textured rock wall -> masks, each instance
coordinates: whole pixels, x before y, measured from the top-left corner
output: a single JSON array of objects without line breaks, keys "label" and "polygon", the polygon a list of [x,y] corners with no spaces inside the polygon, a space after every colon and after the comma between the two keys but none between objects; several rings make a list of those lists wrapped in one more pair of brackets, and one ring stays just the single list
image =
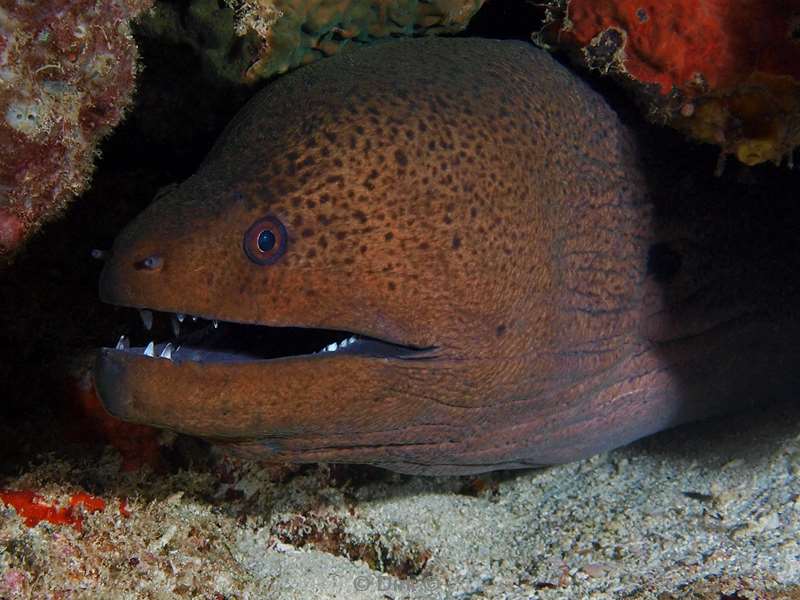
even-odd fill
[{"label": "textured rock wall", "polygon": [[58,213],[69,200],[86,188],[93,168],[97,142],[118,124],[131,100],[136,72],[137,51],[129,25],[130,19],[148,7],[152,0],[59,0],[54,2],[30,3],[15,2],[0,4],[0,148],[4,149],[0,155],[0,255],[14,252],[39,223]]}]

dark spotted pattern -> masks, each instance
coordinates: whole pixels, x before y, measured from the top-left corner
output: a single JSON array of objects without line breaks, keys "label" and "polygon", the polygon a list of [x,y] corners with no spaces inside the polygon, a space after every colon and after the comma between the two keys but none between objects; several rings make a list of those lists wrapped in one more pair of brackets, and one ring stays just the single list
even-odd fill
[{"label": "dark spotted pattern", "polygon": [[[448,269],[484,277],[483,289],[497,291],[496,275],[530,278],[519,258],[530,254],[544,207],[533,205],[531,199],[545,195],[553,211],[565,200],[590,195],[618,176],[613,166],[625,149],[616,132],[604,126],[606,109],[580,94],[563,94],[562,86],[574,84],[566,71],[552,68],[552,59],[524,43],[431,39],[392,43],[359,56],[358,63],[339,57],[303,69],[283,78],[260,94],[233,123],[218,145],[221,149],[234,140],[242,152],[215,152],[207,165],[208,177],[228,181],[249,199],[253,212],[274,212],[291,224],[292,252],[284,259],[288,268],[336,268],[339,277],[356,279],[363,270],[384,272],[393,284],[380,286],[388,292],[402,294],[405,287],[421,276],[417,261],[437,261]],[[412,287],[404,291],[407,296],[421,293]]]},{"label": "dark spotted pattern", "polygon": [[[277,460],[373,462],[404,471],[469,472],[569,460],[618,445],[713,409],[705,399],[692,413],[675,402],[679,386],[669,368],[683,359],[680,343],[665,350],[648,337],[646,322],[670,317],[650,284],[681,284],[687,269],[679,256],[654,245],[653,219],[634,144],[614,113],[599,96],[544,52],[522,42],[469,39],[420,39],[389,42],[326,59],[278,79],[254,97],[228,128],[197,174],[167,197],[158,200],[120,236],[104,278],[105,297],[117,303],[197,314],[245,323],[334,329],[428,350],[424,360],[338,354],[333,358],[294,358],[258,364],[169,367],[168,375],[145,370],[125,376],[126,414],[134,419],[213,437],[263,442]],[[249,224],[271,214],[287,227],[287,250],[273,265],[254,265],[242,252],[241,239]],[[164,260],[158,273],[127,268],[133,261],[157,254]],[[711,386],[735,381],[718,376]]]}]

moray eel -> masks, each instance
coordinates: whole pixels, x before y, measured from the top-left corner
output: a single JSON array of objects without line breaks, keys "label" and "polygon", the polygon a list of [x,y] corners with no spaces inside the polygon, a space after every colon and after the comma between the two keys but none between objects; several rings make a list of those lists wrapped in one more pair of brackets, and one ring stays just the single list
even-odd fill
[{"label": "moray eel", "polygon": [[567,462],[621,445],[676,424],[732,409],[786,371],[789,361],[776,362],[759,313],[714,300],[715,282],[702,262],[726,253],[699,251],[658,220],[634,138],[602,97],[544,52],[522,42],[475,39],[420,39],[389,42],[326,59],[280,78],[255,95],[224,132],[196,174],[158,198],[119,235],[101,277],[101,299],[117,305],[177,314],[186,330],[194,314],[197,329],[174,342],[100,349],[95,384],[106,409],[120,418],[208,438],[275,461],[368,463],[403,472],[457,474]]}]

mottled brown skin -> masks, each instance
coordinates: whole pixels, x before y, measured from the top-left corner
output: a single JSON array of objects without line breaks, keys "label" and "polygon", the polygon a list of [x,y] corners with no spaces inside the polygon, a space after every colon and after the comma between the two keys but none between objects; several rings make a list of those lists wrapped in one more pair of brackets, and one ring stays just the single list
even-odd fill
[{"label": "mottled brown skin", "polygon": [[[679,235],[668,249],[665,269],[654,263],[652,247],[667,233],[653,211],[633,140],[603,99],[545,53],[526,43],[472,39],[422,39],[397,41],[320,61],[279,79],[256,96],[228,128],[196,175],[153,204],[119,236],[101,282],[101,297],[113,303],[247,323],[339,329],[432,350],[415,359],[315,355],[236,364],[173,362],[101,350],[96,381],[106,407],[121,418],[236,444],[277,461],[370,463],[405,472],[464,473],[566,462],[614,447],[676,424],[738,406],[767,379],[798,363],[796,353],[777,366],[771,353],[730,351],[761,343],[765,329],[759,319],[745,318],[740,306],[697,300],[703,270],[685,257],[676,275],[668,256],[684,251]],[[256,266],[242,252],[242,235],[252,222],[266,214],[278,215],[290,233],[287,253],[272,266]],[[135,265],[151,254],[164,258],[159,270],[136,269]]]}]

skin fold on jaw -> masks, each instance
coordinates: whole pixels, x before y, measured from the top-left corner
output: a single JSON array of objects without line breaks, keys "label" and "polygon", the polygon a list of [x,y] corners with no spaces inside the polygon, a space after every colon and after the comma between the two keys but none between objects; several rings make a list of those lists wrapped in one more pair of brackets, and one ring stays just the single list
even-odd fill
[{"label": "skin fold on jaw", "polygon": [[[521,42],[468,39],[397,40],[326,59],[278,79],[255,96],[228,127],[195,175],[157,199],[118,236],[101,278],[101,299],[114,304],[191,316],[264,328],[292,327],[340,332],[334,350],[262,357],[237,354],[233,341],[225,358],[185,348],[165,350],[163,341],[151,349],[104,348],[98,352],[96,387],[107,410],[121,418],[226,442],[277,461],[370,463],[401,471],[421,473],[465,473],[571,461],[729,406],[740,358],[722,360],[726,347],[755,336],[748,324],[717,330],[727,315],[709,316],[705,369],[681,379],[673,369],[690,361],[696,344],[680,336],[663,346],[663,273],[653,273],[654,218],[632,138],[601,97],[543,52]],[[728,377],[711,398],[702,381]]]}]

